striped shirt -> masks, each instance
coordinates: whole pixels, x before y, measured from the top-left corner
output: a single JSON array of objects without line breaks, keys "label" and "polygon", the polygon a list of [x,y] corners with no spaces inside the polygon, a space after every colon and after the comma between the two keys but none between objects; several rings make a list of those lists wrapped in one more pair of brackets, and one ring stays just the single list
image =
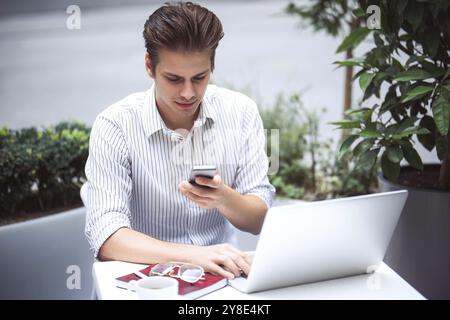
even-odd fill
[{"label": "striped shirt", "polygon": [[209,245],[227,242],[236,245],[234,229],[227,219],[216,209],[204,209],[186,198],[178,189],[179,182],[187,180],[193,165],[216,165],[224,183],[240,193],[256,195],[270,208],[275,190],[267,178],[268,160],[265,150],[265,136],[262,123],[256,104],[243,94],[212,85],[208,85],[201,104],[198,116],[191,131],[185,135],[167,128],[157,109],[155,99],[155,85],[149,91],[132,94],[107,108],[97,116],[91,131],[88,160],[85,169],[87,181],[84,187],[87,212],[85,233],[96,258],[101,245],[119,228],[127,227],[164,241],[202,245]]}]

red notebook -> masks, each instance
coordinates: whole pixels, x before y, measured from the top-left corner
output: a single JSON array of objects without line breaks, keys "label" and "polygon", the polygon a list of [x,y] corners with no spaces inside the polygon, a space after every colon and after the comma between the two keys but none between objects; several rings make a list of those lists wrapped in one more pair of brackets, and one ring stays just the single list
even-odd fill
[{"label": "red notebook", "polygon": [[[195,299],[214,291],[224,287],[228,284],[227,278],[221,276],[217,276],[210,273],[205,273],[204,279],[198,281],[194,283],[190,283],[178,278],[174,278],[179,281],[179,294],[187,299]],[[130,281],[134,280],[137,281],[141,279],[136,273],[131,273],[126,275],[116,278],[116,286],[122,288],[134,291],[133,285],[130,285]],[[153,264],[139,271],[146,276],[148,276],[152,267],[155,265]]]}]

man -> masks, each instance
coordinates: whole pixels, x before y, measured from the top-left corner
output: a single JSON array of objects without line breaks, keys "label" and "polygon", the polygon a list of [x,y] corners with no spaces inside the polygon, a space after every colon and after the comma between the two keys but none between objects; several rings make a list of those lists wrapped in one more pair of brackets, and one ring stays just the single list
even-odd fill
[{"label": "man", "polygon": [[[171,261],[181,261],[201,265],[206,270],[232,279],[243,271],[248,274],[251,262],[249,256],[232,245],[236,240],[231,224],[242,230],[258,234],[275,191],[267,179],[268,163],[264,148],[264,136],[262,122],[255,103],[245,95],[208,84],[214,65],[215,51],[223,34],[221,23],[213,13],[198,5],[189,2],[164,5],[153,13],[145,23],[143,34],[147,51],[145,55],[145,69],[154,82],[153,87],[147,92],[133,94],[107,108],[95,120],[91,133],[89,157],[86,166],[85,200],[87,209],[86,234],[96,257],[102,260],[118,260],[139,263],[153,263]],[[194,185],[186,181],[194,164],[217,165],[218,173],[213,179],[197,178]]]}]

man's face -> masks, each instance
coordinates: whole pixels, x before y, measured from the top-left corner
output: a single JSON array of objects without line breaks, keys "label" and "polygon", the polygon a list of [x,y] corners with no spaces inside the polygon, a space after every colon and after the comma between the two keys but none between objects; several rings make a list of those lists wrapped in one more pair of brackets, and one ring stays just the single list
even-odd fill
[{"label": "man's face", "polygon": [[151,69],[148,53],[146,55],[146,68],[151,78],[154,78],[156,89],[156,102],[159,110],[164,120],[173,123],[194,120],[197,114],[197,111],[207,87],[211,72],[210,51],[196,52],[178,52],[161,49],[158,54],[159,60],[154,73]]}]

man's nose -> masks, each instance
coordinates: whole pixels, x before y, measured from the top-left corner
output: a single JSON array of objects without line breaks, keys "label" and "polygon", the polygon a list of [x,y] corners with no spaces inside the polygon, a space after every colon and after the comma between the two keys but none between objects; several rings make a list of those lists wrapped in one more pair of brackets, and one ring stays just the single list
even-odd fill
[{"label": "man's nose", "polygon": [[187,101],[192,101],[195,96],[195,92],[193,87],[191,83],[190,82],[186,82],[184,85],[182,90],[180,94],[182,98],[183,98]]}]

